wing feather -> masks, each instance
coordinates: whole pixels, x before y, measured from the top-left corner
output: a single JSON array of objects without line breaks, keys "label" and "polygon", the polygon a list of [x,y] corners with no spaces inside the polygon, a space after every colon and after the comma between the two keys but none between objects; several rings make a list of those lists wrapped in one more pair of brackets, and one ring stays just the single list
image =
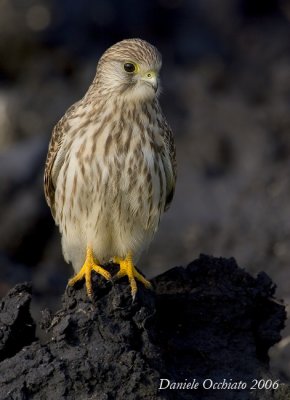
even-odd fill
[{"label": "wing feather", "polygon": [[70,127],[69,121],[79,104],[79,101],[70,107],[65,114],[55,126],[52,132],[52,136],[49,145],[47,157],[45,165],[44,180],[44,190],[45,196],[47,203],[51,209],[53,217],[55,217],[55,184],[60,170],[62,166],[64,161],[64,157],[56,157],[58,156],[67,133]]},{"label": "wing feather", "polygon": [[169,126],[165,120],[164,122],[164,138],[167,156],[163,155],[164,165],[165,165],[166,185],[166,193],[165,212],[169,209],[171,203],[174,195],[175,189],[177,172],[176,155],[176,150],[173,135],[171,130]]}]

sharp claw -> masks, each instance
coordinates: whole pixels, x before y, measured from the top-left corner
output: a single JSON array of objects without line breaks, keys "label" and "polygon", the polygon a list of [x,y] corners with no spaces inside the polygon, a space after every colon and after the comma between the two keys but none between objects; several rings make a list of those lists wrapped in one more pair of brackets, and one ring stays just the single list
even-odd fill
[{"label": "sharp claw", "polygon": [[91,275],[92,270],[104,277],[105,279],[110,280],[112,279],[111,274],[103,268],[97,264],[94,261],[92,249],[88,246],[87,252],[86,259],[80,271],[72,278],[68,281],[68,286],[73,286],[76,282],[80,280],[85,279],[85,283],[88,297],[91,299],[93,298],[92,280]]},{"label": "sharp claw", "polygon": [[114,257],[113,260],[118,262],[120,266],[120,270],[118,272],[113,278],[114,282],[124,276],[127,276],[130,284],[132,297],[133,301],[134,301],[136,296],[137,290],[137,285],[136,280],[140,281],[146,288],[148,288],[152,289],[152,287],[151,283],[144,278],[135,268],[133,262],[131,253],[129,253],[125,259],[121,259],[117,257]]}]

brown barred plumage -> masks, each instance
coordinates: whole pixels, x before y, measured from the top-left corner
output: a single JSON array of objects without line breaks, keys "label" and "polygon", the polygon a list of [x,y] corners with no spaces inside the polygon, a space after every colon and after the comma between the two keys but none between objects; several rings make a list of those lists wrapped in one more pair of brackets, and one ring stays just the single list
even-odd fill
[{"label": "brown barred plumage", "polygon": [[85,276],[88,293],[91,294],[90,272],[93,268],[107,279],[111,277],[99,264],[113,259],[120,264],[120,271],[117,276],[128,275],[133,296],[137,290],[135,278],[150,286],[148,282],[135,270],[133,263],[150,243],[157,229],[161,215],[169,206],[173,196],[176,176],[175,148],[172,133],[161,111],[158,99],[158,74],[161,67],[161,56],[155,47],[141,39],[128,39],[114,45],[105,52],[99,61],[95,78],[84,97],[70,108],[54,128],[49,147],[45,168],[44,185],[46,199],[62,235],[62,246],[65,259],[72,263],[77,276],[71,280],[70,285]]}]

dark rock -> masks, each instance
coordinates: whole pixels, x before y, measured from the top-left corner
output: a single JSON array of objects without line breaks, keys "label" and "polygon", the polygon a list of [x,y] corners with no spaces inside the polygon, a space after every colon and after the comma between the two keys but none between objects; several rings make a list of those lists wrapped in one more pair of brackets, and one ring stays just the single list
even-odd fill
[{"label": "dark rock", "polygon": [[19,284],[9,291],[7,295],[0,305],[0,360],[8,359],[18,353],[22,348],[31,344],[35,339],[35,324],[30,314],[31,288],[29,284]]},{"label": "dark rock", "polygon": [[[275,288],[269,277],[263,273],[255,279],[236,265],[236,260],[201,256],[186,268],[176,267],[153,279],[154,291],[145,290],[140,284],[136,299],[133,303],[126,278],[114,283],[105,283],[99,276],[94,276],[94,300],[90,301],[83,286],[69,287],[63,297],[62,309],[52,317],[48,311],[44,311],[42,327],[47,327],[50,337],[45,344],[35,340],[32,333],[23,335],[16,346],[15,340],[6,340],[4,360],[0,364],[0,399],[192,399],[286,399],[290,394],[290,389],[280,382],[277,390],[264,389],[249,391],[254,379],[273,381],[277,379],[269,370],[268,349],[280,339],[280,331],[283,327],[286,315],[284,306],[273,298]],[[15,325],[15,312],[24,305],[29,305],[30,287],[24,284],[14,288],[4,300],[0,317],[2,324],[10,330],[10,337],[16,337],[20,327],[25,331],[29,325],[33,326],[28,311]],[[201,387],[206,378],[217,382],[244,382],[247,386],[244,390],[206,390]],[[176,390],[158,390],[161,377],[174,382],[192,382],[195,378],[199,385],[198,389]],[[115,265],[107,265],[107,269],[114,270]]]}]

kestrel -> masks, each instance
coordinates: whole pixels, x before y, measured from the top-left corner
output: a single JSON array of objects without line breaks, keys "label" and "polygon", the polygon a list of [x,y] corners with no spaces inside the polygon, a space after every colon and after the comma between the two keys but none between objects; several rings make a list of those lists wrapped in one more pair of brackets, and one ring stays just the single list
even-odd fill
[{"label": "kestrel", "polygon": [[133,299],[137,291],[136,279],[148,287],[152,285],[138,272],[134,266],[143,250],[149,245],[158,227],[161,215],[169,207],[174,193],[176,174],[175,147],[171,129],[162,113],[158,99],[159,87],[159,73],[161,66],[161,55],[154,46],[141,39],[128,39],[117,43],[104,52],[98,63],[95,77],[87,92],[81,100],[71,106],[54,128],[49,146],[45,168],[44,183],[46,200],[62,236],[62,249],[65,260],[72,263],[76,275],[68,282],[72,285],[84,278],[88,295],[92,295],[91,274],[93,270],[109,281],[112,275],[100,265],[112,260],[121,266],[115,278],[127,276],[130,284]]}]

